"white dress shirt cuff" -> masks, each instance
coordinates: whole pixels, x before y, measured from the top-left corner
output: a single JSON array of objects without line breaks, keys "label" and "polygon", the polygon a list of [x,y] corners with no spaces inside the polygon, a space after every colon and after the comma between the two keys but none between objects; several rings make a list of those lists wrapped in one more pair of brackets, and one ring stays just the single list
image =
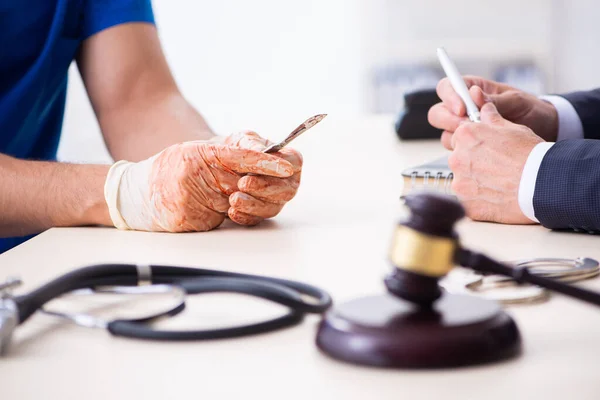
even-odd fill
[{"label": "white dress shirt cuff", "polygon": [[548,96],[540,96],[540,99],[552,104],[556,108],[558,115],[558,132],[557,141],[568,139],[584,139],[584,134],[583,127],[580,118],[572,104],[562,96],[550,95]]},{"label": "white dress shirt cuff", "polygon": [[538,173],[541,163],[546,153],[554,144],[553,142],[543,142],[538,144],[533,148],[528,157],[521,176],[518,193],[518,200],[520,208],[524,215],[534,222],[540,222],[535,216],[533,204],[533,199]]}]

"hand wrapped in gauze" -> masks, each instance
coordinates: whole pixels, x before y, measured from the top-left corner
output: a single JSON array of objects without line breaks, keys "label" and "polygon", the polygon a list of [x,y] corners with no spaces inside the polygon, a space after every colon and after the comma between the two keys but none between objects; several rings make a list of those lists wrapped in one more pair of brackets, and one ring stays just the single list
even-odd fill
[{"label": "hand wrapped in gauze", "polygon": [[146,160],[136,163],[121,161],[114,164],[109,171],[105,186],[105,196],[112,221],[117,228],[150,231],[184,232],[189,231],[205,231],[218,227],[228,215],[237,224],[254,225],[266,218],[276,215],[286,202],[294,196],[298,186],[301,157],[295,152],[268,154],[260,152],[259,148],[264,148],[266,141],[253,132],[218,140],[188,142],[174,145]]}]

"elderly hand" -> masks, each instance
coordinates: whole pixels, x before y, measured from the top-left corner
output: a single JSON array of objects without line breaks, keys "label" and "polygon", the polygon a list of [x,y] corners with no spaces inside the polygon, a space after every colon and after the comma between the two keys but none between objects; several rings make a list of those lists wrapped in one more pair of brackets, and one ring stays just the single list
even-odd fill
[{"label": "elderly hand", "polygon": [[[514,123],[527,126],[543,139],[547,141],[556,141],[558,130],[558,113],[553,105],[532,95],[506,85],[476,77],[466,76],[464,80],[476,105],[480,108],[487,102],[493,103],[502,117]],[[461,123],[468,120],[464,104],[452,87],[448,79],[444,77],[437,86],[437,93],[442,101],[431,108],[428,115],[429,123],[436,128],[444,130],[442,137],[442,143],[447,149],[452,150],[452,135]]]},{"label": "elderly hand", "polygon": [[276,215],[287,201],[294,197],[298,186],[302,160],[299,154],[293,150],[272,154],[265,154],[259,151],[266,141],[254,133],[246,133],[221,140],[195,141],[173,145],[153,157],[138,163],[123,161],[115,163],[109,172],[105,186],[105,196],[113,223],[117,228],[150,231],[182,232],[189,231],[205,231],[218,227],[228,215],[234,222],[244,225],[254,225],[266,218]]},{"label": "elderly hand", "polygon": [[462,122],[450,137],[450,147],[454,149],[449,158],[449,165],[454,174],[452,188],[464,207],[469,217],[475,220],[488,221],[512,224],[520,224],[533,223],[521,211],[518,201],[518,194],[521,177],[527,159],[532,149],[543,140],[527,127],[510,122],[501,116],[493,103],[485,103],[481,109],[481,123]]}]

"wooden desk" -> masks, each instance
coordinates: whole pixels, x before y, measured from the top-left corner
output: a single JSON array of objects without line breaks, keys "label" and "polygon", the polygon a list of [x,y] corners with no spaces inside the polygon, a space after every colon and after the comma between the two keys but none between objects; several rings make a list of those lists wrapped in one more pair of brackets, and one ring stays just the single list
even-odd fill
[{"label": "wooden desk", "polygon": [[[49,317],[38,314],[17,331],[10,357],[0,360],[0,399],[184,399],[258,398],[273,399],[449,399],[597,399],[600,395],[600,309],[556,295],[547,304],[510,307],[524,338],[524,353],[520,358],[499,364],[442,371],[397,371],[358,367],[336,362],[319,353],[314,344],[317,317],[291,329],[242,339],[191,343],[156,343],[113,338],[108,333],[59,323]],[[305,156],[304,182],[296,199],[276,219],[251,230],[229,224],[209,233],[179,234],[156,234],[89,228],[51,230],[0,256],[0,276],[21,275],[28,289],[73,268],[100,262],[146,262],[209,267],[292,278],[316,284],[330,291],[336,302],[383,291],[382,277],[388,270],[386,256],[394,223],[404,212],[398,199],[402,186],[401,169],[442,155],[444,151],[437,142],[399,143],[394,135],[390,118],[376,118],[351,122],[330,116],[313,136],[310,132],[296,143]],[[600,236],[551,232],[539,226],[505,226],[464,221],[459,228],[464,243],[504,260],[544,256],[600,258]],[[210,295],[193,301],[189,310],[171,324],[219,325],[278,311],[259,302],[233,296]],[[598,278],[583,285],[600,290]]]}]

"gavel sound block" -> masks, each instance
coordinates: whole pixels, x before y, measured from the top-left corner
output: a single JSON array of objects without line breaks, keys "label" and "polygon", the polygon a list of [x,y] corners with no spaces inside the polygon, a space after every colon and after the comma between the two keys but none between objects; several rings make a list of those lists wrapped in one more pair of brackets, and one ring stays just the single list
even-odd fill
[{"label": "gavel sound block", "polygon": [[384,280],[388,294],[357,299],[341,305],[328,312],[320,324],[317,336],[317,346],[329,356],[350,363],[384,367],[407,368],[442,368],[463,366],[503,360],[521,354],[521,341],[519,331],[511,317],[495,302],[468,296],[443,293],[437,282],[453,268],[458,247],[458,237],[454,230],[454,224],[464,216],[464,211],[460,204],[449,197],[435,194],[419,194],[405,197],[405,202],[411,212],[409,219],[399,224],[394,237],[390,258],[395,270]]}]

